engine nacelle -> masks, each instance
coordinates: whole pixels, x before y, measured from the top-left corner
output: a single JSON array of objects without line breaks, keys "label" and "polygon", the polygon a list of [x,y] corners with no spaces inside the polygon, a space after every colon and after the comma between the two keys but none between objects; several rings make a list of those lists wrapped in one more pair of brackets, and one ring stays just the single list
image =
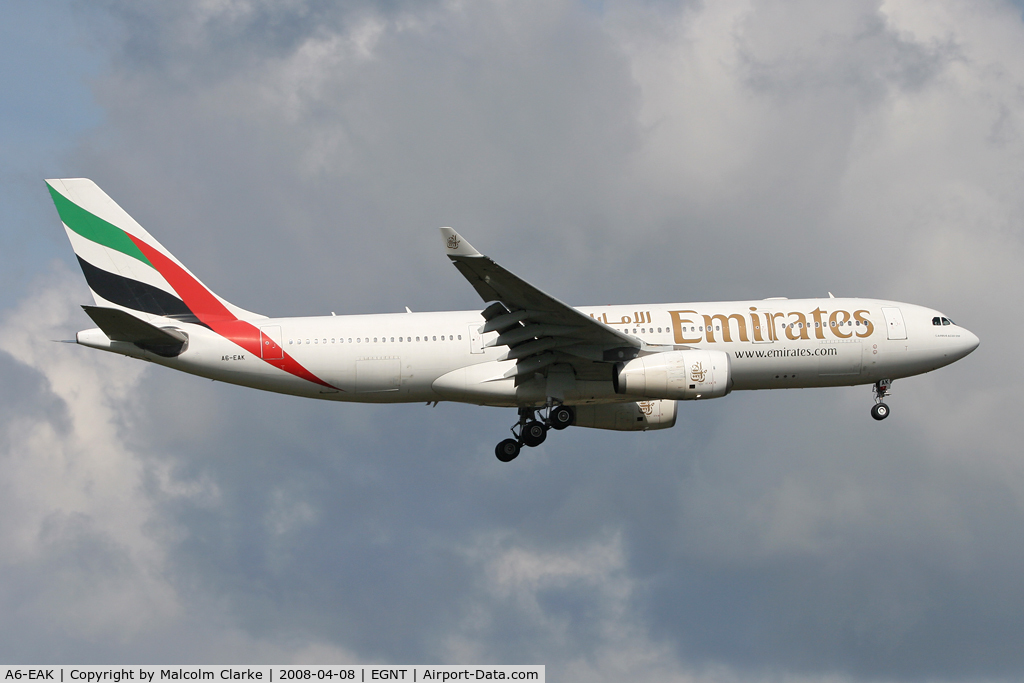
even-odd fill
[{"label": "engine nacelle", "polygon": [[674,426],[676,421],[676,402],[672,400],[654,400],[637,402],[573,406],[576,414],[573,425],[582,427],[623,431],[641,431],[670,428]]},{"label": "engine nacelle", "polygon": [[714,350],[689,349],[659,353],[638,357],[621,365],[615,375],[615,391],[620,394],[649,398],[685,400],[709,399],[725,396],[731,389],[732,385],[730,357],[725,352]]}]

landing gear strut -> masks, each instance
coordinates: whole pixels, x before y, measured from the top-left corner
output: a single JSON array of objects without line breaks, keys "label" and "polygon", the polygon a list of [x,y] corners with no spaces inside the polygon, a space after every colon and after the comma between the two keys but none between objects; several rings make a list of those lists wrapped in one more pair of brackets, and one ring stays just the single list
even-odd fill
[{"label": "landing gear strut", "polygon": [[500,442],[495,449],[496,457],[503,462],[509,462],[518,456],[523,446],[532,447],[538,446],[544,442],[549,429],[563,430],[575,422],[575,411],[569,406],[556,405],[549,408],[546,415],[538,419],[537,410],[533,408],[523,407],[519,409],[519,421],[511,429],[514,438],[506,439]]},{"label": "landing gear strut", "polygon": [[883,401],[884,397],[889,395],[888,391],[892,384],[891,379],[882,379],[875,383],[873,387],[875,395],[875,403],[870,412],[872,417],[876,420],[883,420],[889,415],[890,411],[889,407]]}]

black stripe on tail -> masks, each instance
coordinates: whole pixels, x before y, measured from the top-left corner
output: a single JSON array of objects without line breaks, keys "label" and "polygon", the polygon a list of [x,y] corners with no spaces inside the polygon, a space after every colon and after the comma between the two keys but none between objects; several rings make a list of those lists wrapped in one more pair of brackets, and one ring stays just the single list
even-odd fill
[{"label": "black stripe on tail", "polygon": [[78,256],[78,260],[90,288],[100,297],[120,306],[145,313],[173,318],[181,321],[201,324],[199,320],[181,299],[155,286],[103,270],[89,263]]}]

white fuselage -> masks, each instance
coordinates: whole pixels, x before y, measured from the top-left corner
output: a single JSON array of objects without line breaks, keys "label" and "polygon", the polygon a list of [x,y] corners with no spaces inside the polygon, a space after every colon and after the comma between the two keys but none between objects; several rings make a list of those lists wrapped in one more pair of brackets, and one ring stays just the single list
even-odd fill
[{"label": "white fuselage", "polygon": [[[178,327],[189,335],[188,347],[177,357],[163,358],[123,342],[111,342],[97,329],[78,334],[82,344],[151,360],[162,365],[212,379],[270,391],[338,401],[388,403],[448,400],[490,405],[542,405],[552,393],[543,376],[517,383],[504,375],[516,362],[499,360],[507,348],[486,346],[495,333],[479,334],[483,319],[479,311],[459,311],[316,317],[270,318],[251,321],[289,356],[331,386],[323,386],[291,374],[201,325],[183,323]],[[937,311],[914,305],[876,299],[814,299],[584,307],[578,310],[650,345],[652,351],[675,347],[719,350],[729,355],[733,390],[815,387],[867,384],[919,374],[950,364],[978,347],[977,336],[945,319]],[[570,405],[638,400],[615,393],[610,381],[559,378],[559,394]]]}]

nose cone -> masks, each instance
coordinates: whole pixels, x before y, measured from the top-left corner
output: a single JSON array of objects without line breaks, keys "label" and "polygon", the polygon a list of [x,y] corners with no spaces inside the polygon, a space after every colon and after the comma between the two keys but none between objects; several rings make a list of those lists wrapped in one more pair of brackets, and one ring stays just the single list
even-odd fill
[{"label": "nose cone", "polygon": [[953,355],[954,360],[958,360],[968,355],[976,349],[980,343],[980,339],[974,334],[968,330],[961,328],[961,333],[959,338],[955,339],[955,351]]},{"label": "nose cone", "polygon": [[963,357],[974,351],[980,344],[980,339],[973,333],[967,330],[964,330],[963,341]]}]

